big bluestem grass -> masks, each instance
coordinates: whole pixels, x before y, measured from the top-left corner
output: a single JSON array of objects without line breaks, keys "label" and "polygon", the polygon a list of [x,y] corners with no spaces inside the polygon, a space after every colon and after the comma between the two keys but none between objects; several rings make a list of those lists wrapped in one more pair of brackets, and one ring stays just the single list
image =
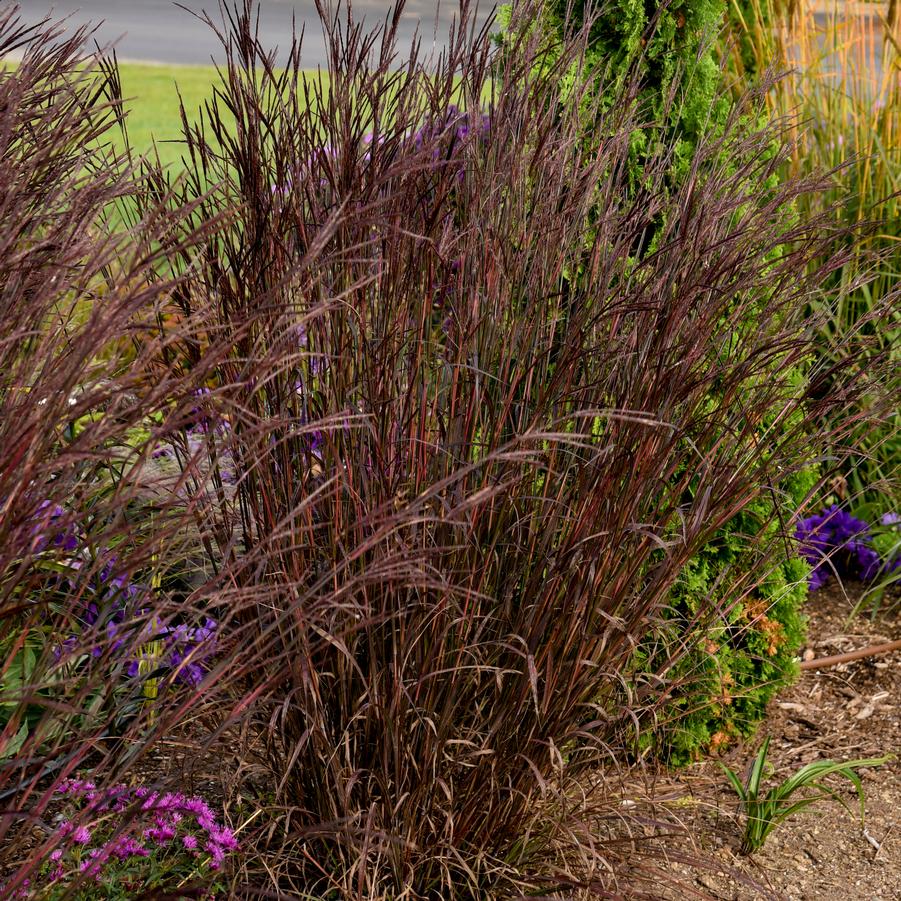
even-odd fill
[{"label": "big bluestem grass", "polygon": [[[813,358],[812,331],[804,310],[842,259],[828,253],[833,234],[789,209],[823,180],[765,188],[789,151],[772,156],[775,131],[748,133],[739,108],[722,135],[702,145],[683,188],[667,190],[668,148],[650,159],[641,196],[625,191],[631,134],[643,123],[634,83],[609,110],[593,110],[577,79],[584,31],[541,67],[539,38],[520,26],[500,57],[465,5],[446,51],[431,60],[394,54],[400,8],[373,34],[321,7],[331,59],[323,79],[302,79],[298,43],[281,70],[255,38],[251,3],[226,13],[222,82],[198,121],[184,111],[186,178],[176,183],[152,160],[113,161],[100,139],[122,111],[114,67],[83,73],[77,40],[53,51],[45,33],[15,72],[5,73],[3,266],[9,305],[2,341],[2,615],[12,639],[1,660],[9,671],[36,635],[44,639],[37,669],[20,686],[0,742],[13,740],[32,716],[16,756],[0,759],[0,845],[16,891],[56,850],[46,823],[61,783],[79,771],[103,791],[138,777],[147,751],[173,736],[219,763],[225,725],[237,722],[249,739],[236,787],[257,805],[240,837],[245,856],[234,890],[275,888],[304,898],[484,898],[588,884],[601,894],[627,890],[613,876],[624,845],[596,839],[617,808],[616,770],[627,763],[646,710],[665,710],[677,647],[654,673],[633,674],[634,649],[651,633],[685,564],[726,522],[858,426],[855,417],[830,425],[829,412],[859,397],[859,372],[837,364],[801,383],[792,373]],[[218,646],[194,687],[153,663],[129,676],[130,660],[160,657],[162,629],[198,628],[208,615],[220,624]],[[114,557],[122,585],[139,586],[125,645],[80,614]],[[721,595],[737,602],[783,546],[758,538],[759,575],[746,574]],[[633,257],[650,222],[664,223],[653,252]],[[596,801],[576,804],[591,767]],[[4,22],[6,46],[18,41],[11,19]]]},{"label": "big bluestem grass", "polygon": [[[251,4],[229,13],[222,82],[197,124],[185,127],[187,178],[173,193],[189,233],[228,213],[199,254],[170,255],[179,282],[172,313],[197,328],[168,364],[188,370],[212,358],[207,403],[231,423],[212,458],[234,460],[237,483],[203,508],[220,573],[217,595],[243,636],[232,657],[234,684],[246,692],[271,798],[258,845],[263,868],[284,890],[307,896],[386,898],[489,898],[527,886],[578,885],[618,853],[612,843],[593,853],[566,809],[575,778],[600,761],[625,761],[641,711],[666,702],[666,676],[680,649],[637,687],[623,676],[688,560],[731,518],[822,455],[823,443],[856,426],[855,417],[827,427],[827,413],[860,393],[855,374],[838,365],[798,381],[814,352],[806,309],[839,264],[821,221],[797,221],[792,206],[825,180],[766,188],[790,152],[771,153],[776,131],[746,132],[739,108],[720,137],[703,143],[681,190],[666,190],[667,147],[649,161],[641,197],[625,191],[629,139],[642,122],[635,83],[610,108],[585,116],[586,94],[574,87],[585,32],[540,66],[541,39],[522,26],[534,10],[518,8],[520,42],[495,56],[486,35],[471,35],[466,4],[448,50],[428,65],[394,56],[398,11],[374,34],[322,7],[330,58],[327,78],[302,81],[297,44],[282,71],[255,38]],[[778,538],[757,538],[761,567],[722,592],[735,603],[765,577],[767,558],[786,551]],[[657,249],[638,261],[633,251],[650,222],[666,222]],[[166,174],[148,167],[148,203],[169,189]],[[566,844],[585,853],[561,860]]]},{"label": "big bluestem grass", "polygon": [[0,57],[19,48],[22,62],[0,72],[0,282],[4,307],[0,324],[0,823],[0,881],[14,897],[54,850],[48,826],[58,783],[82,769],[96,772],[98,785],[133,772],[157,736],[172,728],[171,697],[183,718],[201,694],[192,684],[203,655],[190,649],[210,610],[192,601],[183,573],[191,544],[192,499],[199,496],[177,470],[168,479],[153,463],[155,447],[168,439],[176,440],[193,420],[192,391],[202,387],[203,375],[180,378],[159,365],[178,329],[161,336],[158,325],[175,284],[158,276],[164,267],[158,253],[165,224],[154,208],[128,233],[110,230],[110,210],[134,192],[134,177],[126,162],[110,153],[108,137],[120,113],[102,69],[84,49],[87,30],[68,35],[47,21],[33,27],[22,24],[13,6],[0,10]]}]

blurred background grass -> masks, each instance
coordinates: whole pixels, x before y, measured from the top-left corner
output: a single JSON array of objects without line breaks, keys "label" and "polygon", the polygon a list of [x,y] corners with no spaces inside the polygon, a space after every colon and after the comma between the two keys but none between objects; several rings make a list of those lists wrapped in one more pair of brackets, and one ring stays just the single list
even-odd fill
[{"label": "blurred background grass", "polygon": [[120,75],[129,113],[128,128],[134,148],[140,152],[149,151],[156,140],[162,162],[169,164],[178,162],[182,153],[182,144],[178,139],[180,134],[179,91],[188,110],[196,110],[207,100],[212,99],[214,87],[218,80],[214,66],[164,66],[152,64],[121,63]]},{"label": "blurred background grass", "polygon": [[[120,63],[119,68],[123,94],[128,111],[128,129],[133,149],[140,153],[150,151],[156,142],[161,161],[166,165],[180,164],[183,148],[179,107],[179,94],[192,120],[197,118],[197,112],[205,102],[212,99],[216,85],[221,82],[215,66],[178,66],[149,63]],[[316,79],[324,77],[314,69],[304,73],[305,78]],[[117,130],[114,135],[119,150],[125,147]]]}]

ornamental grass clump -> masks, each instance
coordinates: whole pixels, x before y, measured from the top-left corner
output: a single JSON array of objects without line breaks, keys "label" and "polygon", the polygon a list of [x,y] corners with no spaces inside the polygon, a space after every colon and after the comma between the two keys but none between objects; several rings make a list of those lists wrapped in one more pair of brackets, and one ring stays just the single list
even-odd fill
[{"label": "ornamental grass clump", "polygon": [[169,227],[157,208],[127,229],[113,213],[119,203],[134,210],[135,172],[110,150],[109,136],[123,110],[97,57],[84,51],[87,29],[68,34],[48,21],[28,27],[6,3],[0,10],[0,58],[19,50],[22,60],[0,70],[0,358],[0,880],[13,898],[37,877],[52,851],[40,829],[56,801],[58,784],[82,768],[101,789],[134,772],[157,741],[198,709],[209,670],[215,598],[194,592],[204,572],[196,569],[196,509],[209,489],[202,477],[207,447],[182,460],[190,473],[164,472],[153,460],[156,448],[176,443],[194,418],[192,398],[205,382],[201,370],[179,377],[159,362],[179,333],[175,323],[161,336],[158,325],[174,288],[159,252],[159,238]]},{"label": "ornamental grass clump", "polygon": [[[611,887],[618,851],[587,832],[569,802],[589,768],[626,762],[649,715],[667,716],[677,687],[668,677],[706,632],[764,583],[792,536],[766,497],[783,492],[821,453],[826,413],[860,390],[853,378],[798,377],[812,356],[807,304],[837,260],[812,273],[807,262],[828,255],[833,235],[788,213],[797,197],[823,182],[776,184],[778,131],[747,132],[747,107],[738,107],[716,135],[699,142],[683,184],[671,184],[672,145],[651,148],[637,196],[629,183],[631,137],[645,122],[639,81],[626,81],[603,109],[578,77],[588,33],[578,29],[548,61],[542,39],[524,26],[536,10],[524,3],[514,40],[496,52],[486,34],[471,34],[468,5],[445,50],[426,65],[417,54],[401,62],[393,50],[402,6],[373,34],[320,6],[330,56],[327,77],[303,80],[297,43],[280,70],[254,33],[252,3],[228,13],[221,84],[197,120],[184,111],[186,181],[173,185],[159,166],[143,170],[147,205],[171,189],[189,233],[216,223],[200,253],[168,253],[178,284],[169,316],[194,327],[167,364],[188,371],[207,362],[209,399],[229,421],[228,448],[238,474],[232,492],[215,491],[201,512],[219,574],[210,583],[240,634],[226,663],[246,699],[265,826],[245,878],[273,880],[286,893],[354,898],[471,898],[573,886]],[[747,539],[756,567],[723,568],[711,593],[699,597],[686,635],[635,673],[635,649],[665,622],[665,605],[690,560],[743,510],[759,517]],[[654,248],[637,261],[633,250],[651,220],[660,228]],[[598,818],[617,791],[600,776]],[[455,107],[489,128],[459,130]],[[586,141],[585,110],[591,104],[596,133]]]},{"label": "ornamental grass clump", "polygon": [[[795,659],[804,637],[805,565],[793,542],[785,540],[784,526],[805,503],[818,475],[813,467],[782,480],[778,491],[764,493],[737,514],[690,559],[667,599],[667,616],[652,637],[638,648],[633,662],[637,672],[663,664],[673,647],[680,647],[687,632],[696,649],[668,671],[677,702],[641,736],[640,746],[672,765],[687,763],[753,733],[776,692],[795,678]],[[586,76],[601,108],[616,106],[622,84],[636,78],[646,118],[631,136],[628,183],[621,188],[634,198],[644,195],[646,165],[657,166],[661,140],[666,145],[669,170],[665,184],[671,189],[688,186],[696,175],[692,164],[699,141],[709,150],[727,122],[731,105],[714,53],[714,38],[727,5],[717,0],[654,7],[631,3],[572,3],[556,0],[542,4],[539,20],[524,25],[543,35],[552,59],[563,37],[581,29],[588,34],[583,74],[566,73],[571,84]],[[631,249],[638,261],[657,250],[663,215],[682,213],[671,204],[662,204],[649,214]],[[741,580],[745,569],[755,585],[737,604],[718,592]],[[783,420],[765,418],[761,425],[769,443],[778,442]],[[778,169],[757,177],[757,189],[767,193],[779,183]],[[585,103],[585,141],[596,141],[596,125]],[[723,617],[698,624],[697,613],[722,605]],[[744,114],[761,125],[765,120],[758,105],[744,105]],[[512,21],[506,28],[507,40],[517,33]],[[717,164],[728,174],[729,155]],[[713,394],[708,402],[715,406],[725,400]],[[758,554],[763,548],[770,561],[764,565]],[[805,377],[801,371],[793,374],[801,384]],[[766,578],[756,578],[765,566]],[[777,154],[776,141],[768,152]]]},{"label": "ornamental grass clump", "polygon": [[[159,798],[182,793],[174,751],[224,774],[229,799],[242,803],[241,848],[214,873],[232,896],[266,892],[331,899],[478,899],[560,891],[630,892],[633,879],[666,877],[617,840],[621,769],[631,764],[648,720],[674,710],[673,672],[716,622],[757,589],[777,557],[772,536],[792,539],[768,504],[748,543],[758,568],[725,571],[698,604],[685,637],[636,671],[636,648],[659,634],[669,596],[701,548],[763,496],[782,491],[833,440],[827,414],[863,391],[857,372],[795,374],[812,355],[807,303],[829,271],[831,232],[786,214],[797,197],[822,183],[774,185],[776,131],[747,132],[744,106],[697,148],[684,184],[671,185],[673,146],[652,147],[638,195],[630,180],[632,135],[648,121],[639,82],[625,81],[609,108],[562,76],[580,72],[588,33],[571,34],[546,67],[542,42],[524,28],[499,52],[465,5],[445,50],[432,59],[395,55],[402,5],[374,33],[320,6],[330,59],[321,79],[302,78],[298,43],[281,69],[254,34],[254,4],[226,10],[222,81],[199,117],[183,114],[185,178],[177,180],[154,160],[112,160],[102,137],[123,118],[115,65],[85,71],[77,42],[58,46],[0,19],[0,51],[27,42],[24,63],[0,74],[1,274],[9,303],[0,350],[0,612],[7,636],[0,667],[21,676],[3,699],[0,739],[0,859],[8,893],[20,892],[64,857],[117,840],[76,816],[64,837],[45,830],[62,786],[78,774],[104,802],[118,786],[142,783]],[[216,621],[215,654],[162,668],[166,634],[204,627]],[[146,826],[136,802],[119,813],[114,831],[141,843],[181,836],[168,813]],[[116,623],[116,593],[90,614],[102,576],[136,588],[134,606]],[[97,884],[80,862],[65,890],[90,892]],[[203,662],[198,684],[168,676],[189,662]],[[654,249],[634,257],[650,220],[659,224]],[[585,111],[598,130],[586,141]],[[883,378],[875,355],[869,382]]]}]

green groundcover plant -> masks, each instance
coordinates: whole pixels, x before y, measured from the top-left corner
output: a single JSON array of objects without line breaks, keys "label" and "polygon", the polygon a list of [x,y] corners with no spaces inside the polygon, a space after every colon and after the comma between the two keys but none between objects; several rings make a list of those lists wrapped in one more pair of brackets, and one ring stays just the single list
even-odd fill
[{"label": "green groundcover plant", "polygon": [[[834,790],[825,785],[822,780],[832,775],[841,775],[851,782],[858,795],[862,825],[865,811],[865,795],[860,777],[856,771],[862,768],[880,766],[887,762],[891,757],[859,759],[842,762],[820,760],[804,765],[796,773],[762,794],[761,784],[766,766],[769,741],[767,736],[750,766],[743,782],[733,770],[721,764],[730,784],[739,797],[745,822],[740,853],[751,854],[760,849],[773,830],[789,817],[812,805],[832,798],[851,812],[845,800]],[[795,800],[795,794],[806,789],[815,789],[817,793]]]}]

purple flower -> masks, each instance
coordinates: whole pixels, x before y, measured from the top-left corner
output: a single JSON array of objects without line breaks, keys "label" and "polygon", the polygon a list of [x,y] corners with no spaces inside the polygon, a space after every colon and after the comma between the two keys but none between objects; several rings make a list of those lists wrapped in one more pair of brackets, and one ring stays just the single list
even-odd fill
[{"label": "purple flower", "polygon": [[889,527],[899,525],[901,525],[901,513],[895,512],[889,512],[882,515],[880,519],[881,525]]},{"label": "purple flower", "polygon": [[161,846],[169,843],[175,837],[176,831],[170,824],[165,824],[153,829],[147,830],[146,835],[157,844]]},{"label": "purple flower", "polygon": [[310,435],[310,451],[312,455],[318,459],[321,459],[321,452],[324,442],[324,433],[320,430],[314,430]]},{"label": "purple flower", "polygon": [[218,623],[207,616],[202,625],[192,629],[183,624],[171,629],[166,639],[166,650],[164,656],[164,663],[175,671],[175,680],[192,686],[198,685],[205,675],[205,663],[215,650]]},{"label": "purple flower", "polygon": [[121,649],[124,644],[124,639],[116,637],[118,632],[119,626],[115,621],[108,622],[106,627],[107,637],[110,643],[110,648],[113,653]]},{"label": "purple flower", "polygon": [[55,662],[59,663],[62,659],[64,655],[68,656],[75,648],[77,644],[77,640],[75,636],[71,636],[63,641],[62,645],[54,646],[52,650]]},{"label": "purple flower", "polygon": [[78,540],[75,534],[71,533],[57,534],[53,540],[54,545],[62,548],[67,551],[74,551],[78,546]]},{"label": "purple flower", "polygon": [[149,851],[135,839],[129,836],[120,836],[110,852],[120,859],[124,860],[130,857],[144,857],[149,856]]},{"label": "purple flower", "polygon": [[204,642],[214,638],[218,625],[216,621],[206,616],[203,626],[198,627],[195,631],[194,640],[198,642]]},{"label": "purple flower", "polygon": [[59,522],[65,515],[66,511],[59,504],[52,504],[50,500],[45,499],[39,505],[34,517],[38,522],[31,528],[31,535],[35,539],[34,551],[39,553],[45,550],[51,545],[69,552],[75,551],[79,545],[79,534],[70,526],[66,528]]},{"label": "purple flower", "polygon": [[825,584],[833,573],[841,577],[871,581],[895,567],[895,561],[882,561],[878,553],[872,546],[872,537],[869,524],[853,516],[836,505],[832,505],[819,514],[800,520],[797,525],[795,535],[799,545],[799,554],[813,567],[808,581],[810,590],[817,590]]},{"label": "purple flower", "polygon": [[210,868],[216,870],[220,869],[225,857],[224,849],[214,841],[210,840],[204,846],[206,851],[211,855],[212,859],[210,862]]},{"label": "purple flower", "polygon": [[82,826],[77,828],[76,828],[72,835],[72,841],[79,844],[87,844],[91,838],[91,830],[86,826]]}]

